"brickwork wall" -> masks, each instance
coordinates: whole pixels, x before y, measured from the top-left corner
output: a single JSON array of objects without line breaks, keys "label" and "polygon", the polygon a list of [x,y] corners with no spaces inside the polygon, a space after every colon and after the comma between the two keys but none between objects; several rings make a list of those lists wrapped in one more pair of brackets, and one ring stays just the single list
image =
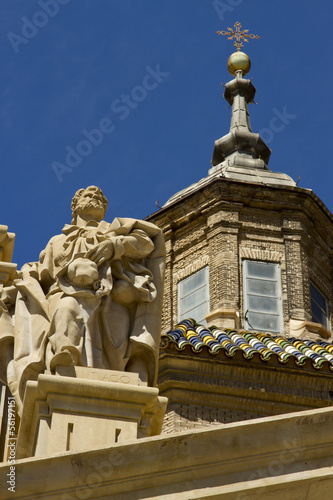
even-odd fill
[{"label": "brickwork wall", "polygon": [[286,259],[287,277],[288,300],[289,306],[289,315],[296,319],[310,319],[309,317],[305,317],[307,313],[305,305],[303,283],[300,286],[300,280],[302,280],[302,255],[300,241],[292,237],[285,240]]},{"label": "brickwork wall", "polygon": [[222,226],[220,232],[217,237],[218,248],[215,247],[214,257],[212,257],[211,281],[213,290],[211,304],[211,310],[221,307],[230,308],[238,308],[239,298],[239,284],[238,261],[238,231],[230,229],[226,231]]},{"label": "brickwork wall", "polygon": [[263,416],[258,413],[249,413],[242,411],[238,411],[227,408],[222,408],[199,405],[195,405],[176,403],[171,403],[168,407],[164,420],[162,430],[162,434],[168,434],[181,431],[195,429],[200,429],[214,425],[219,425],[222,423],[228,423],[257,418]]},{"label": "brickwork wall", "polygon": [[223,259],[222,244],[223,234],[218,226],[211,229],[208,234],[210,267],[209,265],[209,285],[210,305],[210,309],[212,310],[219,306],[220,302],[222,299],[222,291],[221,289],[223,281]]}]

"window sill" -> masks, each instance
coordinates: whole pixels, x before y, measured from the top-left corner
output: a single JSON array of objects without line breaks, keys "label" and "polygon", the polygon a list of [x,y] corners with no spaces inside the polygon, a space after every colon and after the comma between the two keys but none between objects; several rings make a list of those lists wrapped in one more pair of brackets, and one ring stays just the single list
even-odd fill
[{"label": "window sill", "polygon": [[320,323],[316,323],[309,321],[305,321],[304,324],[305,328],[310,332],[314,332],[318,334],[323,338],[325,339],[329,339],[331,337],[332,333],[321,324]]},{"label": "window sill", "polygon": [[310,321],[303,321],[290,319],[290,332],[291,336],[294,336],[298,338],[306,338],[308,334],[310,337],[315,335],[327,340],[331,338],[332,334],[330,331],[321,324]]},{"label": "window sill", "polygon": [[220,308],[210,312],[206,315],[206,319],[208,327],[213,326],[213,325],[220,329],[228,328],[233,329],[239,329],[239,313],[237,310],[229,308]]}]

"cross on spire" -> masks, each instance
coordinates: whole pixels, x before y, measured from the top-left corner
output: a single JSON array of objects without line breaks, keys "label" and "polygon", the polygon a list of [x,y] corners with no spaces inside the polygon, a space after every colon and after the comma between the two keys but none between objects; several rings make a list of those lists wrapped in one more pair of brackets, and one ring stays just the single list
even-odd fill
[{"label": "cross on spire", "polygon": [[237,22],[234,25],[235,30],[231,29],[230,27],[226,28],[230,31],[217,31],[216,33],[220,35],[228,35],[228,40],[230,40],[235,39],[234,44],[238,52],[243,46],[242,40],[246,42],[248,42],[247,38],[256,39],[261,38],[257,35],[252,34],[248,34],[248,30],[242,30],[241,32],[240,28],[242,27],[241,23]]}]

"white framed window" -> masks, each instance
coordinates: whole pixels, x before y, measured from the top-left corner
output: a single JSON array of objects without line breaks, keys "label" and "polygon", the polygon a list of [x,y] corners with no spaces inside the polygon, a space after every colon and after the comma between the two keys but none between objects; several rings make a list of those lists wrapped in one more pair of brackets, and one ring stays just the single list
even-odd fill
[{"label": "white framed window", "polygon": [[262,331],[268,331],[276,334],[281,333],[283,324],[282,317],[281,283],[280,278],[280,265],[276,263],[271,263],[259,261],[243,260],[243,280],[244,304],[245,328]]},{"label": "white framed window", "polygon": [[311,281],[310,283],[310,288],[311,308],[312,320],[313,322],[322,324],[328,330],[328,302],[326,298],[321,293]]},{"label": "white framed window", "polygon": [[208,266],[204,268],[178,283],[178,321],[185,319],[193,318],[197,323],[206,325],[205,316],[209,310],[209,271]]}]

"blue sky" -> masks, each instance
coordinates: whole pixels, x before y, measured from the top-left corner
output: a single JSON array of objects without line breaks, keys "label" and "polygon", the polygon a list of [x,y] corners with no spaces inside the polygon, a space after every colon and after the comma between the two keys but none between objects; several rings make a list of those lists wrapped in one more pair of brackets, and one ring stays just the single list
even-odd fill
[{"label": "blue sky", "polygon": [[[0,19],[0,127],[1,195],[0,224],[6,224],[16,237],[13,261],[21,267],[24,262],[35,261],[51,236],[60,232],[64,224],[71,221],[70,201],[77,189],[93,184],[100,186],[110,202],[106,218],[111,221],[115,216],[142,218],[156,211],[156,200],[161,205],[174,193],[207,175],[215,140],[228,132],[231,115],[220,84],[232,79],[226,68],[227,58],[234,50],[232,42],[214,33],[240,22],[251,33],[260,35],[260,39],[251,41],[243,48],[253,61],[250,76],[257,90],[256,104],[249,105],[252,131],[261,131],[272,152],[269,167],[273,170],[287,173],[296,180],[300,176],[299,186],[312,189],[333,212],[331,151],[333,140],[332,114],[333,4],[331,0],[312,1],[304,0],[26,0],[3,1]],[[279,112],[285,118],[279,132],[271,132],[270,123]]]}]

